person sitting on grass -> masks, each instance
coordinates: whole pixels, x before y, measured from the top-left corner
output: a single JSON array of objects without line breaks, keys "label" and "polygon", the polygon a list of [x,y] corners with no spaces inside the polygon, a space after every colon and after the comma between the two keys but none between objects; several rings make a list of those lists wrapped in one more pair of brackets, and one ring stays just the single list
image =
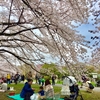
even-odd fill
[{"label": "person sitting on grass", "polygon": [[25,99],[23,100],[30,100],[30,98],[34,93],[34,89],[32,88],[31,87],[33,80],[32,79],[28,79],[28,82],[26,82],[20,94],[20,97],[23,98]]},{"label": "person sitting on grass", "polygon": [[48,98],[53,99],[54,95],[54,91],[53,87],[48,79],[47,81],[46,79],[45,84],[45,92],[46,98]]},{"label": "person sitting on grass", "polygon": [[8,87],[8,86],[5,80],[4,80],[1,85],[1,90],[0,91],[2,92],[6,92]]},{"label": "person sitting on grass", "polygon": [[86,84],[87,88],[87,92],[92,93],[93,93],[93,91],[94,87],[90,81],[87,81]]},{"label": "person sitting on grass", "polygon": [[42,85],[41,87],[40,85],[40,91],[37,93],[39,93],[39,97],[42,99],[46,97],[43,96],[45,96],[45,92]]}]

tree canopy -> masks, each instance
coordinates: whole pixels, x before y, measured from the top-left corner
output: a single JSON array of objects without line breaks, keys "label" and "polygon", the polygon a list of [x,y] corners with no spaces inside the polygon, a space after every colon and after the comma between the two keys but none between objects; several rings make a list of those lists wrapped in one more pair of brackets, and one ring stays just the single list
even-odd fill
[{"label": "tree canopy", "polygon": [[[68,65],[69,62],[76,62],[78,61],[78,57],[84,57],[85,53],[87,52],[85,44],[88,41],[86,41],[84,36],[77,34],[76,35],[77,31],[75,29],[77,26],[88,21],[89,12],[90,8],[90,4],[96,0],[3,0],[1,1],[0,2],[0,50],[0,56],[5,59],[9,59],[9,55],[17,59],[17,62],[26,64],[32,66],[33,61],[35,63],[38,61],[44,62],[45,56],[45,55],[49,53],[50,54],[54,57],[58,57],[59,61],[62,61]],[[35,68],[32,69],[36,70]]]}]

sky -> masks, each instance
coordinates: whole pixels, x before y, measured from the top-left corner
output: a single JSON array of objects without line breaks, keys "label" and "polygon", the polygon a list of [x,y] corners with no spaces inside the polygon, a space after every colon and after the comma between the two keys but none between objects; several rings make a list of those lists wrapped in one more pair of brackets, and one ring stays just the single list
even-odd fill
[{"label": "sky", "polygon": [[[87,44],[92,47],[93,43],[91,39],[91,37],[94,35],[88,31],[94,29],[94,27],[91,23],[89,24],[83,24],[76,29],[80,32],[78,33],[82,35],[86,37],[84,38],[88,41],[90,41],[90,44]],[[87,54],[89,57],[89,59],[91,59],[92,49],[88,48],[87,49]]]},{"label": "sky", "polygon": [[93,29],[94,27],[90,24],[84,24],[80,26],[76,29],[80,32],[79,33],[86,37],[86,40],[91,40],[91,36],[94,35],[87,31]]}]

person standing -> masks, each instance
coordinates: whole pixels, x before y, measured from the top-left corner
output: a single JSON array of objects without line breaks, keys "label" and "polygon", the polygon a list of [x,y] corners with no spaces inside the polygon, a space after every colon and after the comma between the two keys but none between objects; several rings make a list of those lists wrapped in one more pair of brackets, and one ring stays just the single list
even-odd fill
[{"label": "person standing", "polygon": [[45,80],[43,76],[41,80],[42,86],[44,86]]},{"label": "person standing", "polygon": [[39,76],[38,81],[39,81],[39,85],[41,85],[42,78],[40,77],[42,76]]},{"label": "person standing", "polygon": [[55,85],[55,80],[56,78],[54,74],[52,77],[52,85]]},{"label": "person standing", "polygon": [[25,78],[25,76],[23,75],[21,75],[21,81],[24,82]]},{"label": "person standing", "polygon": [[37,74],[35,75],[36,85],[38,82],[38,75]]},{"label": "person standing", "polygon": [[32,79],[32,73],[33,72],[29,71],[26,76],[27,81],[28,79]]},{"label": "person standing", "polygon": [[82,77],[83,83],[86,83],[87,79],[83,74]]},{"label": "person standing", "polygon": [[7,84],[10,84],[11,77],[10,74],[7,74]]},{"label": "person standing", "polygon": [[0,78],[0,85],[3,81],[2,78]]},{"label": "person standing", "polygon": [[16,75],[15,73],[14,82],[16,85],[17,83],[19,78],[19,74],[18,71]]},{"label": "person standing", "polygon": [[3,75],[2,78],[3,82],[5,79]]},{"label": "person standing", "polygon": [[14,83],[14,75],[12,73],[11,79],[11,83]]}]

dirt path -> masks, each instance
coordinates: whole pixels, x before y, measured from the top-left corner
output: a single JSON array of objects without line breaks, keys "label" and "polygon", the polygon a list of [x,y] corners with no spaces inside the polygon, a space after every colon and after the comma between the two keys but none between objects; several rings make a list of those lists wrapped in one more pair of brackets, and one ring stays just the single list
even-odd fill
[{"label": "dirt path", "polygon": [[[95,87],[94,90],[96,92],[100,92],[100,87]],[[79,89],[81,90],[86,90],[87,87],[83,86],[83,87]],[[57,84],[54,86],[62,87],[62,85],[61,84]]]}]

